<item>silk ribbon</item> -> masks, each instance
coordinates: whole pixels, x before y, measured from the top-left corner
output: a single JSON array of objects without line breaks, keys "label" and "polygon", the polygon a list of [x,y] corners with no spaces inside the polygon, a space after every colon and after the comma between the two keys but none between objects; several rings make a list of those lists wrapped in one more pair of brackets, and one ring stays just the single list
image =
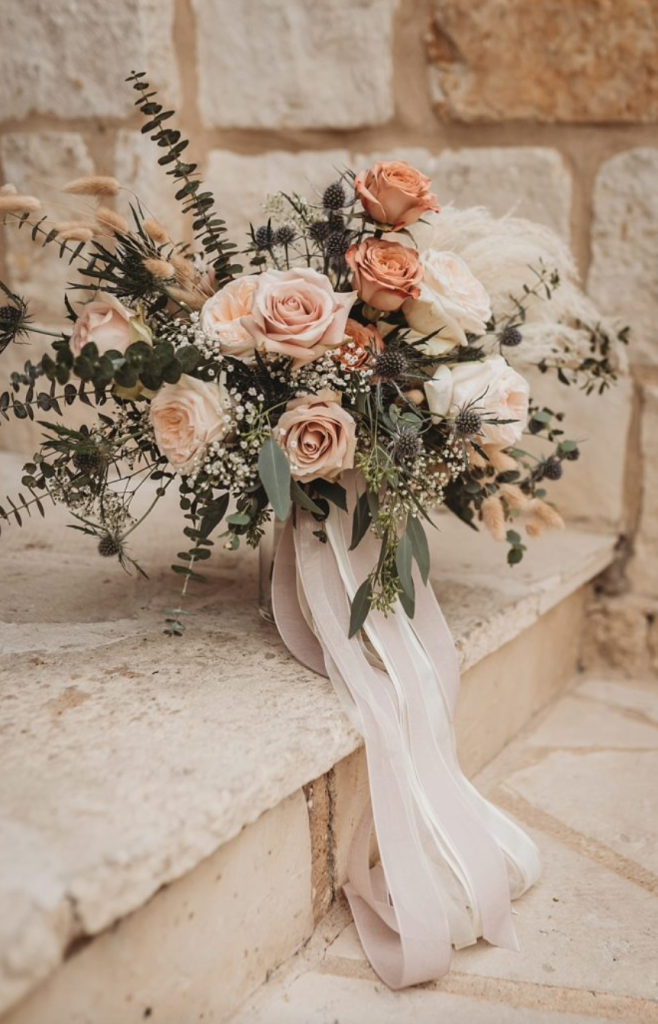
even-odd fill
[{"label": "silk ribbon", "polygon": [[[350,516],[332,506],[326,525],[327,543],[317,541],[317,523],[305,511],[287,524],[276,553],[272,582],[274,617],[284,642],[298,661],[330,678],[351,720],[364,738],[371,799],[357,828],[349,854],[346,893],[366,955],[382,980],[393,990],[443,977],[451,966],[452,950],[475,943],[479,937],[501,947],[517,948],[510,902],[531,887],[541,871],[537,848],[523,831],[478,793],[459,768],[452,720],[459,689],[459,667],[454,642],[430,584],[425,587],[415,571],[416,611],[412,621],[399,606],[393,616],[371,611],[359,636],[348,639],[350,600],[378,557],[377,542],[369,533],[354,551],[349,551]],[[372,830],[376,836],[381,863],[370,867]]]}]

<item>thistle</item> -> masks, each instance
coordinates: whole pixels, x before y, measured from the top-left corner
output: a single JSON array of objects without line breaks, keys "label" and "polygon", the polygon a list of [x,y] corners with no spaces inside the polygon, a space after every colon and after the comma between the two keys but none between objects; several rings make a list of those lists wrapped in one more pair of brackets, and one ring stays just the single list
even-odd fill
[{"label": "thistle", "polygon": [[32,318],[29,314],[26,300],[12,292],[0,282],[0,287],[10,301],[0,307],[0,352],[4,351],[7,345],[29,335]]}]

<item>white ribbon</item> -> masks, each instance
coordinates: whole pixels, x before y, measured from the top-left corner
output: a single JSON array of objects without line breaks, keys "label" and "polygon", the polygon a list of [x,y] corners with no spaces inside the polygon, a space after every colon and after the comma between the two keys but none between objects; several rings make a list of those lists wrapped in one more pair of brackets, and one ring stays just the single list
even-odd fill
[{"label": "white ribbon", "polygon": [[[371,611],[363,628],[374,656],[358,636],[348,640],[349,602],[377,557],[376,542],[368,534],[354,552],[347,549],[351,518],[333,507],[326,524],[327,544],[317,542],[315,521],[305,513],[298,516],[296,528],[288,524],[277,553],[273,578],[273,603],[276,622],[289,649],[303,663],[321,671],[322,663],[365,742],[372,799],[358,827],[350,851],[346,892],[366,955],[384,982],[395,989],[442,977],[450,968],[452,949],[472,944],[481,936],[497,945],[517,949],[509,901],[525,892],[540,874],[539,854],[534,844],[518,827],[478,793],[459,769],[452,720],[459,687],[459,668],[454,643],[432,590],[416,576],[416,613],[410,621],[400,606],[393,616]],[[382,866],[369,867],[372,828],[376,835]]]}]

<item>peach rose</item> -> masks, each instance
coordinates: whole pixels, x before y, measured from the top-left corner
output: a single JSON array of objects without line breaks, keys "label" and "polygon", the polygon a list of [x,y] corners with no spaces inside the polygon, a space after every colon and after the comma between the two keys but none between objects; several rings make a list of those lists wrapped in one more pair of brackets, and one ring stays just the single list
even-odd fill
[{"label": "peach rose", "polygon": [[292,478],[306,482],[316,478],[335,480],[342,471],[353,468],[356,445],[356,425],[354,419],[340,404],[340,395],[329,390],[324,390],[315,395],[291,400],[272,434],[289,459]]},{"label": "peach rose", "polygon": [[207,448],[211,442],[225,437],[230,427],[228,412],[229,399],[222,384],[218,382],[208,383],[184,374],[176,384],[163,384],[151,402],[149,415],[158,448],[174,469],[183,474],[189,473],[194,467],[195,461]]},{"label": "peach rose", "polygon": [[97,297],[85,304],[83,311],[75,323],[70,340],[70,348],[75,356],[79,356],[85,345],[93,342],[101,355],[107,351],[114,350],[124,353],[130,344],[140,340],[152,343],[151,333],[140,314],[126,307],[111,293],[98,293]]},{"label": "peach rose", "polygon": [[259,275],[248,275],[231,281],[220,290],[207,299],[200,312],[200,324],[204,333],[214,340],[219,341],[221,353],[239,358],[254,352],[254,339],[242,323],[242,319],[251,313],[254,294],[258,284]]},{"label": "peach rose", "polygon": [[379,331],[372,325],[364,325],[353,319],[347,319],[345,331],[347,338],[332,354],[333,358],[340,362],[345,369],[350,370],[367,369],[373,360],[373,355],[383,351],[384,343]]},{"label": "peach rose", "polygon": [[466,332],[482,336],[492,313],[489,295],[483,285],[473,274],[464,260],[453,252],[428,249],[419,257],[424,274],[419,297],[405,301],[403,312],[410,326],[417,332],[424,335],[440,332],[424,344],[424,349],[431,355],[440,355],[458,345],[468,345]]},{"label": "peach rose", "polygon": [[292,357],[297,367],[316,359],[342,342],[348,313],[356,297],[356,293],[336,293],[327,277],[312,268],[300,268],[283,271],[271,270],[259,274],[250,315],[242,318],[242,323],[259,350]]},{"label": "peach rose", "polygon": [[[436,419],[447,416],[453,419],[462,408],[469,406],[483,418],[481,435],[485,443],[506,447],[519,442],[528,420],[529,386],[526,380],[508,364],[502,355],[493,355],[481,361],[465,361],[450,367],[444,364],[437,367],[433,379],[424,384],[429,409]],[[489,418],[508,422],[485,422]]]},{"label": "peach rose", "polygon": [[413,224],[426,212],[440,212],[436,195],[430,192],[431,180],[419,171],[403,161],[388,161],[374,164],[370,170],[359,172],[355,179],[355,190],[367,214],[377,223],[389,226],[394,231]]},{"label": "peach rose", "polygon": [[348,249],[345,258],[353,273],[352,282],[363,302],[379,310],[387,312],[398,310],[408,298],[417,298],[420,293],[419,286],[423,274],[419,259],[419,252],[395,242],[380,239],[370,238]]}]

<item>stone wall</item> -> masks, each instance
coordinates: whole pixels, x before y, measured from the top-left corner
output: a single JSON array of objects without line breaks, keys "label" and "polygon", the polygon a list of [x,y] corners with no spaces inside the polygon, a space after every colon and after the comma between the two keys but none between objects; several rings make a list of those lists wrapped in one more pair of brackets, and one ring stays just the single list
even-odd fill
[{"label": "stone wall", "polygon": [[[154,147],[141,136],[130,89],[121,80],[133,69],[144,69],[175,109],[233,229],[259,219],[261,195],[266,190],[323,188],[334,167],[369,161],[374,154],[401,154],[431,172],[442,203],[488,205],[497,215],[513,210],[551,225],[572,244],[586,286],[605,313],[619,315],[633,325],[632,382],[609,407],[609,417],[632,422],[623,481],[617,467],[600,464],[601,496],[624,533],[618,570],[609,577],[593,619],[597,629],[590,657],[633,649],[634,669],[648,669],[658,594],[658,464],[651,446],[658,423],[658,195],[655,185],[658,178],[658,7],[654,0],[380,0],[4,0],[0,7],[0,160],[3,179],[60,203],[55,187],[81,172],[112,172],[133,189],[173,232],[185,232],[168,179],[157,169]],[[46,251],[35,257],[28,238],[8,235],[0,274],[37,303],[42,319],[61,316],[60,289],[68,271]],[[615,480],[616,493],[606,496],[605,481]],[[615,423],[604,426],[614,440]]]}]

